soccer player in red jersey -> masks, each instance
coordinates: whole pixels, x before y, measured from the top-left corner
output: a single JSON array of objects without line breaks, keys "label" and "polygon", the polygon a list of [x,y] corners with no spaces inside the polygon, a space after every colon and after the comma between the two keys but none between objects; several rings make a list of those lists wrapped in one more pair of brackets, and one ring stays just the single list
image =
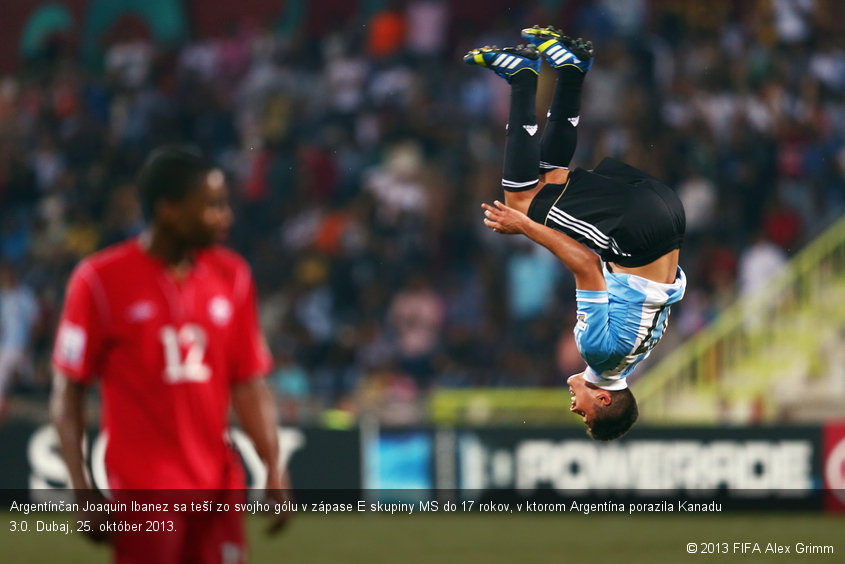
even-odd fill
[{"label": "soccer player in red jersey", "polygon": [[[230,502],[246,487],[240,459],[225,440],[230,404],[267,468],[267,494],[281,499],[288,484],[280,464],[274,401],[263,379],[273,363],[258,323],[254,285],[249,267],[239,255],[220,246],[232,222],[223,172],[187,150],[165,147],[154,152],[138,174],[138,190],[149,228],[138,238],[109,247],[80,262],[71,276],[53,353],[54,381],[51,409],[73,488],[79,492],[80,503],[99,499],[85,469],[82,441],[85,427],[84,400],[87,388],[99,379],[102,399],[102,429],[108,437],[105,460],[109,487],[118,501],[128,490],[213,490]],[[240,562],[246,550],[242,517],[233,511],[190,515],[175,515],[172,511],[153,516],[166,521],[165,532],[113,536],[117,562]],[[274,528],[281,528],[287,516],[282,513]]]}]

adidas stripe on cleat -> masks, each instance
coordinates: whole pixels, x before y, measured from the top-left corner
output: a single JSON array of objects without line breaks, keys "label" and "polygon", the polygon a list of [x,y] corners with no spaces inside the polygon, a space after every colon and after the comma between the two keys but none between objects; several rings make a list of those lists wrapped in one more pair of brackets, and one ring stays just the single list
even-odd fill
[{"label": "adidas stripe on cleat", "polygon": [[487,46],[471,50],[463,59],[466,63],[491,69],[499,76],[509,81],[516,73],[527,70],[539,75],[541,63],[539,51],[532,45],[500,48]]},{"label": "adidas stripe on cleat", "polygon": [[522,29],[522,37],[536,46],[538,50],[545,58],[552,68],[560,68],[567,65],[576,67],[583,72],[587,72],[591,68],[593,59],[593,47],[592,42],[581,39],[573,39],[565,35],[561,31],[550,26],[544,28],[534,27]]}]

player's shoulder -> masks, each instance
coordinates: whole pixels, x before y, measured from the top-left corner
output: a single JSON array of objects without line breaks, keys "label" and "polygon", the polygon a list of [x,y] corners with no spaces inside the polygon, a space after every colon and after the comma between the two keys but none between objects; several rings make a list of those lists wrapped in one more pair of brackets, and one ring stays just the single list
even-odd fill
[{"label": "player's shoulder", "polygon": [[220,273],[226,273],[230,275],[249,275],[251,270],[245,258],[238,253],[226,247],[215,245],[204,250],[201,257],[203,264],[211,269]]},{"label": "player's shoulder", "polygon": [[141,254],[137,239],[131,239],[123,242],[114,244],[92,254],[80,261],[76,267],[75,272],[80,275],[84,275],[94,273],[98,275],[125,272],[127,267],[131,264],[137,263]]}]

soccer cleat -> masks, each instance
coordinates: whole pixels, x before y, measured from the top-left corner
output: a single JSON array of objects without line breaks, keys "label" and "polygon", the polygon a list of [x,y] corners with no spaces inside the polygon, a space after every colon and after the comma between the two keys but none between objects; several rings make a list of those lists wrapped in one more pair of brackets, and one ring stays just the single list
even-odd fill
[{"label": "soccer cleat", "polygon": [[534,45],[519,45],[515,47],[500,48],[487,46],[471,50],[463,58],[466,63],[491,69],[499,76],[510,82],[512,77],[519,72],[527,70],[539,75],[541,63],[540,54]]},{"label": "soccer cleat", "polygon": [[563,32],[550,26],[542,28],[536,25],[522,30],[522,37],[536,46],[538,51],[543,55],[552,68],[560,68],[567,65],[575,67],[585,73],[591,68],[593,59],[593,44],[580,38],[573,39],[563,34]]}]

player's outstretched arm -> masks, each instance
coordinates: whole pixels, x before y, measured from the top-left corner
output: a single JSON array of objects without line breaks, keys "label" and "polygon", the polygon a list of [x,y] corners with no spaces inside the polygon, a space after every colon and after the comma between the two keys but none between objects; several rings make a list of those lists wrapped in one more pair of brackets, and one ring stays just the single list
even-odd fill
[{"label": "player's outstretched arm", "polygon": [[[100,493],[93,485],[85,468],[85,459],[82,446],[85,426],[84,404],[88,386],[72,380],[59,371],[55,371],[50,401],[50,409],[51,419],[59,437],[60,449],[69,473],[70,486],[75,492],[77,500],[81,507],[85,507],[89,504],[100,504],[105,501]],[[105,522],[107,516],[100,512],[87,512],[79,517],[83,520],[91,521],[88,536],[98,542],[107,540],[108,536],[100,532],[99,524]]]},{"label": "player's outstretched arm", "polygon": [[533,221],[523,213],[495,200],[494,205],[482,204],[485,214],[484,224],[495,232],[505,234],[522,234],[551,251],[574,275],[577,288],[583,290],[605,291],[606,287],[599,257],[590,250],[565,234]]},{"label": "player's outstretched arm", "polygon": [[[267,496],[281,504],[290,499],[290,485],[287,473],[281,467],[279,461],[279,446],[276,429],[277,414],[272,394],[263,379],[258,378],[236,383],[232,387],[232,404],[240,424],[253,443],[259,456],[265,464],[268,472],[266,486]],[[290,513],[282,511],[268,531],[274,533],[279,531],[286,525]]]}]

